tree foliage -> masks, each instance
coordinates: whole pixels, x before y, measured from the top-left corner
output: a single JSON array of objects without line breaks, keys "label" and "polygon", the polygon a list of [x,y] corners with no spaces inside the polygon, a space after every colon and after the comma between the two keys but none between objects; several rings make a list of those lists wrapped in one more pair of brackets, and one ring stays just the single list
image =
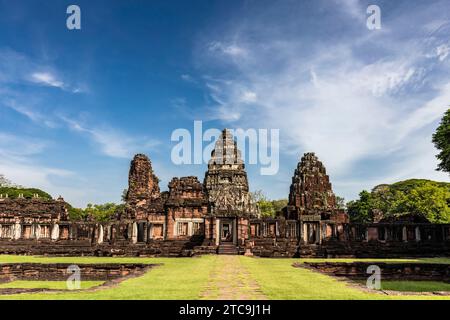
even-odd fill
[{"label": "tree foliage", "polygon": [[35,188],[26,188],[22,186],[16,184],[12,182],[8,179],[2,174],[0,174],[0,193],[4,196],[8,195],[9,198],[14,199],[18,198],[20,194],[25,198],[32,198],[36,193],[40,198],[47,199],[52,199],[51,195],[39,189]]},{"label": "tree foliage", "polygon": [[97,221],[107,221],[114,217],[115,215],[123,210],[125,206],[124,204],[106,203],[104,204],[88,204],[86,208],[84,209],[79,208],[69,207],[69,216],[71,220],[84,220],[91,219]]},{"label": "tree foliage", "polygon": [[274,217],[287,205],[288,201],[287,199],[269,200],[261,190],[254,191],[256,192],[251,192],[251,196],[253,200],[257,205],[260,211],[262,217]]},{"label": "tree foliage", "polygon": [[346,208],[345,199],[343,197],[337,196],[336,197],[336,204],[338,209],[345,210]]},{"label": "tree foliage", "polygon": [[450,223],[450,183],[437,182],[426,180],[412,179],[389,185],[385,185],[377,187],[371,192],[363,190],[359,195],[359,200],[351,201],[347,204],[348,211],[351,221],[356,222],[369,222],[373,221],[376,214],[381,213],[383,218],[387,218],[392,217],[397,218],[407,214],[410,214],[423,217],[434,223]]},{"label": "tree foliage", "polygon": [[439,162],[437,170],[443,171],[449,173],[450,173],[450,109],[448,109],[444,115],[436,131],[433,135],[432,140],[435,146],[440,152],[436,157],[441,162]]}]

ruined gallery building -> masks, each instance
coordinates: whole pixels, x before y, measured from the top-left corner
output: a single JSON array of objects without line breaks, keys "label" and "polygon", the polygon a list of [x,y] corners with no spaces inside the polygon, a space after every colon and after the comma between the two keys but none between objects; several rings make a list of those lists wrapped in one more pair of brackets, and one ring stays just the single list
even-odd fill
[{"label": "ruined gallery building", "polygon": [[450,225],[429,223],[425,221],[396,221],[361,224],[350,223],[346,212],[337,208],[335,196],[324,166],[313,153],[305,153],[294,172],[290,188],[288,206],[275,218],[261,218],[257,207],[250,197],[248,180],[243,161],[233,137],[229,131],[224,129],[213,150],[203,182],[192,176],[171,179],[168,192],[160,192],[158,181],[147,156],[139,154],[132,160],[129,173],[129,184],[125,210],[108,222],[84,221],[70,221],[66,204],[62,198],[56,200],[32,199],[12,199],[2,196],[0,200],[0,253],[74,255],[190,256],[197,254],[241,254],[271,257],[292,257],[305,256],[328,257],[350,256],[359,257],[378,257],[448,255],[450,246]]}]

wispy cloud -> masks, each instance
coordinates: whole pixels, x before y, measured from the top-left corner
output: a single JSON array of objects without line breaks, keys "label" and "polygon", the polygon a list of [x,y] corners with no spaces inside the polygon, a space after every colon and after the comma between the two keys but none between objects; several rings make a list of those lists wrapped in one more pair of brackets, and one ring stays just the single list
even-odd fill
[{"label": "wispy cloud", "polygon": [[4,174],[15,183],[26,186],[42,188],[55,196],[61,194],[62,190],[54,183],[54,178],[67,178],[72,176],[74,172],[64,169],[43,165],[33,160],[33,156],[39,155],[44,153],[50,144],[48,141],[28,136],[19,136],[8,133],[0,132],[0,173]]},{"label": "wispy cloud", "polygon": [[136,153],[155,148],[155,147],[161,143],[157,140],[143,137],[139,139],[132,137],[124,133],[106,126],[97,126],[93,127],[79,121],[69,118],[65,116],[61,116],[61,119],[67,123],[71,129],[84,135],[90,139],[95,144],[100,147],[100,151],[105,155],[116,158],[131,158]]},{"label": "wispy cloud", "polygon": [[[46,126],[50,128],[55,128],[56,126],[55,122],[51,118],[49,115],[45,115],[42,113],[30,107],[20,103],[16,99],[18,98],[16,94],[14,94],[13,97],[0,98],[0,105],[11,109],[27,118],[31,121],[38,125],[42,125]],[[28,100],[26,99],[22,97],[23,100]],[[30,101],[33,99],[29,99]]]},{"label": "wispy cloud", "polygon": [[59,74],[55,66],[48,65],[46,62],[38,61],[29,57],[29,56],[8,48],[0,48],[0,84],[4,85],[31,84],[55,88],[74,93],[86,92],[81,88],[87,85],[83,85],[75,84],[63,79]]},{"label": "wispy cloud", "polygon": [[[439,9],[429,10],[426,16],[420,7],[390,22],[389,32],[372,33],[362,25],[355,25],[348,38],[341,35],[338,41],[323,34],[311,40],[306,31],[294,38],[283,30],[285,24],[281,22],[275,27],[275,23],[259,16],[236,25],[221,36],[226,39],[233,35],[233,46],[245,49],[245,58],[238,59],[233,55],[209,56],[215,68],[226,66],[228,75],[210,76],[205,82],[205,87],[214,103],[206,110],[228,124],[244,127],[265,127],[280,128],[284,140],[280,143],[284,151],[298,154],[308,151],[316,151],[325,162],[338,183],[344,185],[348,181],[354,181],[354,166],[365,167],[362,174],[372,181],[373,160],[378,158],[384,169],[378,172],[378,181],[414,177],[414,173],[426,177],[445,179],[447,175],[435,172],[436,162],[433,155],[422,156],[424,151],[433,152],[431,137],[433,130],[450,103],[450,83],[448,77],[450,70],[443,35],[434,33],[432,38],[427,31],[410,37],[401,34],[408,34],[406,21],[416,20],[412,12],[419,12],[423,23],[439,17]],[[343,11],[352,16],[365,18],[365,13],[358,1],[343,1]],[[213,49],[225,52],[221,40],[214,34]],[[351,188],[348,192],[353,198],[362,186]],[[273,28],[280,28],[275,33]]]},{"label": "wispy cloud", "polygon": [[63,89],[65,88],[65,84],[61,81],[56,79],[54,75],[48,72],[36,72],[31,74],[31,81],[40,84],[48,86],[55,87]]}]

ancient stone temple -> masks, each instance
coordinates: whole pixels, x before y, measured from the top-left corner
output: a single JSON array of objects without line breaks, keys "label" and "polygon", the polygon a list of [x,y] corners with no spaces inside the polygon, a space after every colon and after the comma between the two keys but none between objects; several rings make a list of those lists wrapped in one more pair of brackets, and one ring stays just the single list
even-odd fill
[{"label": "ancient stone temple", "polygon": [[189,256],[197,254],[243,254],[270,257],[335,257],[344,256],[367,257],[386,257],[436,255],[450,255],[450,224],[433,224],[420,221],[383,221],[367,224],[349,223],[348,216],[345,211],[338,208],[329,177],[324,166],[313,153],[305,153],[294,172],[290,189],[288,205],[280,216],[261,218],[258,211],[249,194],[249,185],[245,166],[231,132],[225,129],[216,143],[202,184],[196,176],[175,177],[168,183],[168,191],[160,192],[159,181],[147,156],[139,154],[132,159],[129,172],[129,183],[124,211],[109,221],[70,221],[67,214],[68,206],[63,199],[51,200],[32,198],[11,199],[0,194],[0,253],[31,254],[133,256]]}]

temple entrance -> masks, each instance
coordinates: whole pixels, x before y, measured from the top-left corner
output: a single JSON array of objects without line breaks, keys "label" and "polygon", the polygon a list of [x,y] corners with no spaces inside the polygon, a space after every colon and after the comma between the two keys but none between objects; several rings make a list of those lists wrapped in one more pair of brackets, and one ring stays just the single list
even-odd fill
[{"label": "temple entrance", "polygon": [[144,223],[138,223],[137,238],[137,242],[145,242],[145,234],[146,224]]},{"label": "temple entrance", "polygon": [[231,220],[225,220],[220,222],[220,243],[229,242],[233,242],[233,224]]}]

